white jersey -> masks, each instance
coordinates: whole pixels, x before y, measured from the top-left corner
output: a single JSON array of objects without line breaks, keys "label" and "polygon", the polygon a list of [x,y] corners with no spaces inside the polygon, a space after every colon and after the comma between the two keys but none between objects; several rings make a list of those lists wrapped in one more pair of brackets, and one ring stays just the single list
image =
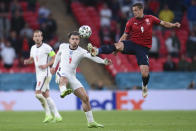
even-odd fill
[{"label": "white jersey", "polygon": [[102,64],[104,64],[104,60],[98,57],[92,57],[88,51],[84,49],[79,46],[78,47],[78,48],[74,50],[70,49],[69,44],[70,43],[62,43],[59,48],[59,50],[56,56],[55,61],[53,65],[53,67],[56,67],[60,60],[60,66],[59,64],[60,72],[63,73],[76,74],[76,68],[77,68],[79,63],[83,58],[87,58],[93,60],[95,62]]},{"label": "white jersey", "polygon": [[50,69],[50,67],[49,67],[45,69],[43,69],[39,68],[40,65],[44,65],[48,63],[49,61],[49,54],[52,50],[53,52],[53,50],[48,44],[44,43],[39,47],[36,46],[38,45],[34,45],[31,47],[30,56],[31,57],[33,57],[36,71],[36,75],[37,81],[40,77],[44,77],[51,76]]}]

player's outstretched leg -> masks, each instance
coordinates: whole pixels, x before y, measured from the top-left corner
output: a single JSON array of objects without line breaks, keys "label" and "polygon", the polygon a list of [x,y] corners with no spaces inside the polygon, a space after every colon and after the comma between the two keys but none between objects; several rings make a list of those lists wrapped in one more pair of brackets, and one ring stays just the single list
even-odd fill
[{"label": "player's outstretched leg", "polygon": [[93,115],[91,110],[90,101],[89,103],[89,98],[84,88],[81,87],[81,88],[76,89],[74,92],[74,94],[80,98],[82,102],[82,106],[86,116],[88,122],[87,126],[88,124],[88,128],[96,128],[101,127],[101,128],[105,127],[103,125],[98,123],[94,121]]},{"label": "player's outstretched leg", "polygon": [[149,66],[147,65],[140,65],[140,68],[142,76],[142,82],[143,80],[142,85],[142,95],[144,98],[148,96],[148,90],[147,85],[149,81],[150,76],[149,73]]},{"label": "player's outstretched leg", "polygon": [[93,44],[89,43],[88,44],[87,48],[90,53],[92,56],[96,56],[100,54],[110,54],[116,51],[116,49],[115,45],[103,45],[99,48],[97,48],[91,45]]}]

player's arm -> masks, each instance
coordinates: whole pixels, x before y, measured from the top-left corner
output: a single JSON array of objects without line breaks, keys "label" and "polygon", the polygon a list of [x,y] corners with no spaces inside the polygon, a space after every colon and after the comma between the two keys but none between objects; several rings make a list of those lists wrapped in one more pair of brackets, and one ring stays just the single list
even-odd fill
[{"label": "player's arm", "polygon": [[132,29],[132,23],[130,19],[126,24],[125,30],[123,34],[118,42],[120,42],[126,40],[127,40],[128,35]]},{"label": "player's arm", "polygon": [[154,24],[159,24],[164,27],[169,28],[180,28],[181,24],[178,22],[174,23],[163,21],[156,17],[151,15],[151,19],[152,18]]},{"label": "player's arm", "polygon": [[24,60],[24,64],[27,65],[28,64],[32,64],[34,61],[33,57],[29,57],[29,58]]},{"label": "player's arm", "polygon": [[127,39],[128,35],[127,33],[124,33],[121,37],[119,41],[119,42],[123,41]]},{"label": "player's arm", "polygon": [[84,54],[84,57],[89,59],[97,63],[107,65],[112,64],[112,61],[106,58],[107,59],[103,59],[101,58],[96,56],[96,57],[91,56],[91,54],[87,52]]},{"label": "player's arm", "polygon": [[164,21],[162,21],[161,20],[160,25],[167,28],[180,28],[181,24],[179,22],[173,23],[168,22]]},{"label": "player's arm", "polygon": [[45,69],[50,66],[54,63],[55,56],[55,52],[53,50],[48,54],[51,58],[51,60],[49,62],[44,65],[40,65],[39,68],[44,69]]},{"label": "player's arm", "polygon": [[60,50],[59,50],[54,58],[54,61],[51,69],[50,70],[53,75],[55,72],[56,67],[58,64],[60,60],[61,54]]}]

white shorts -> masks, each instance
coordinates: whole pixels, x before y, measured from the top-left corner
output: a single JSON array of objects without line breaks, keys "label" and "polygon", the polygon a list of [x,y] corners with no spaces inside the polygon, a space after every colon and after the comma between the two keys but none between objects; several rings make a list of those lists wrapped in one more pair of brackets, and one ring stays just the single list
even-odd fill
[{"label": "white shorts", "polygon": [[75,74],[68,74],[67,72],[67,74],[59,72],[58,73],[57,71],[55,80],[57,84],[59,84],[60,78],[61,77],[66,77],[67,78],[70,85],[70,86],[73,90],[74,91],[79,88],[82,87],[83,87],[83,86],[79,80],[77,79]]},{"label": "white shorts", "polygon": [[47,76],[43,77],[38,77],[36,87],[36,91],[39,90],[43,92],[46,92],[44,91],[49,90],[49,84],[51,80],[51,76]]}]

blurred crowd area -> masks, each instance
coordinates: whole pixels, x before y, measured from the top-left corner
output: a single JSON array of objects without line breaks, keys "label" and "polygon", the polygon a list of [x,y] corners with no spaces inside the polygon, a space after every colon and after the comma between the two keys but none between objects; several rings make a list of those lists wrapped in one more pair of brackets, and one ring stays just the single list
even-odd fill
[{"label": "blurred crowd area", "polygon": [[[75,2],[81,3],[83,7],[88,7],[90,12],[93,7],[98,13],[94,24],[100,38],[100,44],[112,44],[118,41],[121,35],[123,34],[127,20],[133,17],[131,9],[131,5],[138,2],[143,3],[145,8],[143,12],[147,15],[152,15],[156,16],[162,20],[170,22],[181,22],[181,29],[166,29],[156,25],[153,30],[152,45],[150,52],[152,71],[196,71],[196,14],[195,16],[196,9],[196,0],[65,0],[65,4],[67,7],[67,14],[74,14],[71,5]],[[7,72],[7,70],[12,69],[17,73],[18,67],[22,67],[24,72],[33,71],[33,67],[29,68],[24,68],[23,61],[24,59],[29,57],[30,48],[34,43],[32,39],[33,30],[40,29],[43,33],[45,42],[49,44],[57,51],[59,45],[58,38],[56,34],[57,28],[56,20],[52,16],[51,10],[46,7],[44,3],[40,4],[37,0],[0,0],[0,57],[1,55],[0,66],[1,72]],[[133,71],[137,71],[134,67]],[[131,60],[133,63],[135,60]]]},{"label": "blurred crowd area", "polygon": [[[34,43],[32,39],[33,32],[34,30],[39,29],[43,32],[44,40],[44,41],[52,46],[56,43],[57,39],[56,33],[57,27],[56,21],[53,17],[51,11],[46,7],[44,1],[41,5],[37,0],[0,0],[0,54],[1,58],[0,63],[0,68],[3,69],[3,72],[7,72],[8,70],[12,68],[17,69],[17,67],[24,67],[23,63],[24,59],[29,57],[30,53],[30,49],[31,47]],[[26,70],[28,71],[26,72],[31,71],[30,72],[34,70],[32,66]]]}]

